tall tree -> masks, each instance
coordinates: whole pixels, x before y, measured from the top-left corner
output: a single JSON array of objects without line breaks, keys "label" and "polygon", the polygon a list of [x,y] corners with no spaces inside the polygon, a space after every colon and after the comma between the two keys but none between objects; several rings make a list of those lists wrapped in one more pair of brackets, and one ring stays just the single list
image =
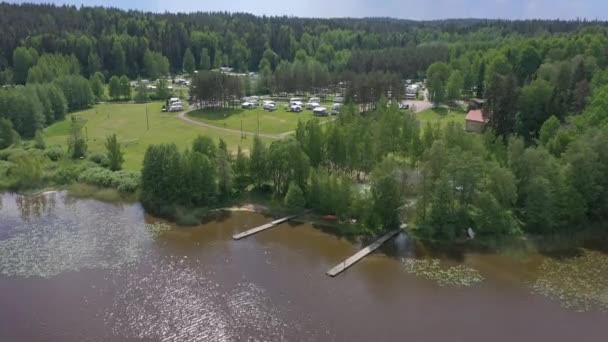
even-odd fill
[{"label": "tall tree", "polygon": [[434,104],[438,104],[443,102],[446,98],[446,87],[450,72],[449,66],[443,62],[435,62],[428,67],[427,74],[427,86],[429,91],[430,99]]},{"label": "tall tree", "polygon": [[28,76],[29,69],[34,66],[37,62],[38,58],[38,53],[34,48],[19,47],[14,50],[13,55],[13,75],[15,83],[20,84],[25,84]]},{"label": "tall tree", "polygon": [[461,71],[457,70],[453,70],[447,82],[447,87],[446,94],[448,100],[453,101],[457,100],[461,98],[461,94],[464,86],[464,79]]},{"label": "tall tree", "polygon": [[115,75],[110,78],[109,85],[109,95],[113,100],[117,100],[121,97],[122,93],[121,85],[119,77]]},{"label": "tall tree", "polygon": [[259,187],[268,179],[267,156],[268,152],[266,147],[259,136],[255,135],[250,155],[250,174],[254,183]]},{"label": "tall tree", "polygon": [[483,110],[484,117],[489,120],[489,125],[498,136],[507,137],[515,131],[517,103],[515,101],[518,97],[516,81],[512,75],[502,76],[496,73],[487,85],[485,93],[487,102]]},{"label": "tall tree", "polygon": [[123,75],[127,73],[126,62],[125,52],[121,43],[117,41],[115,41],[112,47],[111,53],[112,63],[112,74],[117,76],[119,75]]},{"label": "tall tree", "polygon": [[191,50],[188,48],[185,52],[183,58],[183,70],[188,74],[193,74],[196,68],[195,59],[193,54]]},{"label": "tall tree", "polygon": [[121,146],[117,138],[117,136],[114,132],[114,134],[107,136],[105,144],[106,151],[106,155],[109,163],[109,168],[113,171],[117,171],[122,169],[122,165],[124,161],[124,154],[121,150]]},{"label": "tall tree", "polygon": [[202,70],[210,70],[212,65],[211,64],[211,60],[209,52],[210,51],[206,48],[202,48],[200,54],[199,69]]}]

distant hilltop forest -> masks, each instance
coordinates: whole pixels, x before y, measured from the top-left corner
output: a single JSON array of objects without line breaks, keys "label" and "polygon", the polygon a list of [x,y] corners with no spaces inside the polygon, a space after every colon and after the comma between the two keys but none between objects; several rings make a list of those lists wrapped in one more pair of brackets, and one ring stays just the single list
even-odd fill
[{"label": "distant hilltop forest", "polygon": [[538,20],[514,21],[471,19],[458,19],[434,21],[416,21],[385,18],[342,19],[324,19],[256,16],[242,13],[148,13],[107,8],[1,3],[0,11],[0,69],[5,70],[13,65],[13,51],[20,46],[32,47],[39,53],[58,53],[76,56],[86,76],[98,71],[113,75],[146,76],[145,59],[147,50],[167,56],[171,72],[183,71],[184,56],[192,54],[196,68],[207,69],[228,65],[238,71],[259,71],[267,65],[273,72],[281,61],[294,61],[299,50],[326,66],[329,73],[382,71],[399,73],[403,78],[415,78],[433,62],[446,61],[455,54],[491,49],[507,42],[529,37],[600,32],[606,37],[606,22],[588,21]]}]

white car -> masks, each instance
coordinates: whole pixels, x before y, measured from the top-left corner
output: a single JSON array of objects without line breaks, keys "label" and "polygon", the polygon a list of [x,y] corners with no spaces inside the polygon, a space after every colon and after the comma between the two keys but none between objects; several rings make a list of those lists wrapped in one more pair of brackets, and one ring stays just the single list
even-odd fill
[{"label": "white car", "polygon": [[313,109],[313,114],[316,116],[327,116],[328,114],[327,108],[323,107],[317,107]]},{"label": "white car", "polygon": [[302,111],[302,107],[301,105],[293,104],[290,107],[290,111],[293,112],[298,112],[298,113]]},{"label": "white car", "polygon": [[174,104],[170,106],[168,111],[171,112],[178,112],[183,110],[183,108],[181,104]]},{"label": "white car", "polygon": [[344,98],[340,96],[336,96],[333,100],[334,103],[342,103],[344,102]]},{"label": "white car", "polygon": [[309,102],[307,103],[306,104],[306,109],[310,109],[311,110],[315,108],[320,106],[320,103],[318,102]]},{"label": "white car", "polygon": [[255,104],[251,102],[246,102],[242,103],[241,107],[244,109],[251,109],[255,108]]},{"label": "white car", "polygon": [[276,103],[271,101],[265,101],[263,105],[263,109],[269,111],[273,111],[277,109],[276,107]]}]

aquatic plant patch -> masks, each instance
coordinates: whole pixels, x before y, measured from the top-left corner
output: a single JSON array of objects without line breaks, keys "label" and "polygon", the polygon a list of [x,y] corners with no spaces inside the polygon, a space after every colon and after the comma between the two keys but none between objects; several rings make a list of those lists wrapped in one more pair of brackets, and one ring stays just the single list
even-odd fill
[{"label": "aquatic plant patch", "polygon": [[608,255],[598,252],[585,250],[581,256],[576,257],[565,260],[548,259],[539,268],[538,277],[531,285],[534,292],[548,297],[559,302],[563,307],[583,312],[593,310],[608,311]]},{"label": "aquatic plant patch", "polygon": [[480,283],[484,280],[483,276],[475,269],[462,265],[446,267],[442,267],[440,260],[436,259],[420,259],[408,258],[403,260],[404,268],[408,273],[434,281],[441,286],[468,287],[474,286]]}]

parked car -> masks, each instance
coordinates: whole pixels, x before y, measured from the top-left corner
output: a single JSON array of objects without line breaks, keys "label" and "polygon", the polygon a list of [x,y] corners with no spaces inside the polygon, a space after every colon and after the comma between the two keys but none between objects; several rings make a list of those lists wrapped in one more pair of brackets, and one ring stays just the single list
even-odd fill
[{"label": "parked car", "polygon": [[335,96],[337,97],[334,97],[333,102],[336,103],[343,103],[344,101],[344,97],[339,96]]},{"label": "parked car", "polygon": [[272,101],[265,101],[263,104],[263,109],[269,111],[273,111],[277,109],[276,107],[276,103]]},{"label": "parked car", "polygon": [[313,109],[313,115],[318,116],[328,116],[328,112],[327,108],[323,107],[317,107]]},{"label": "parked car", "polygon": [[183,110],[181,103],[177,104],[178,103],[174,103],[174,104],[170,106],[168,111],[171,112],[178,112]]},{"label": "parked car", "polygon": [[410,105],[408,104],[400,103],[399,105],[399,109],[404,110],[410,109]]},{"label": "parked car", "polygon": [[252,109],[256,107],[257,106],[253,103],[251,102],[245,102],[243,103],[242,103],[241,107],[244,109]]},{"label": "parked car", "polygon": [[298,113],[302,111],[302,107],[301,105],[293,104],[289,108],[291,112],[296,112]]},{"label": "parked car", "polygon": [[315,108],[320,106],[320,104],[317,100],[317,102],[312,102],[308,101],[310,102],[306,103],[306,109],[310,109],[311,110]]}]

